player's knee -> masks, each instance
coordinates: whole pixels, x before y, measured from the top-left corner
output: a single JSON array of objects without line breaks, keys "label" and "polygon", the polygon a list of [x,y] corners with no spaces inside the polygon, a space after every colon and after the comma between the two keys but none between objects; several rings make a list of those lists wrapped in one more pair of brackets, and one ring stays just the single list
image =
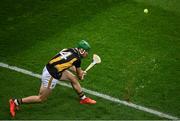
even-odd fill
[{"label": "player's knee", "polygon": [[71,82],[74,83],[78,83],[78,79],[74,76],[75,77],[70,78]]},{"label": "player's knee", "polygon": [[41,103],[46,101],[47,99],[47,98],[40,96],[38,96],[38,102],[40,102]]}]

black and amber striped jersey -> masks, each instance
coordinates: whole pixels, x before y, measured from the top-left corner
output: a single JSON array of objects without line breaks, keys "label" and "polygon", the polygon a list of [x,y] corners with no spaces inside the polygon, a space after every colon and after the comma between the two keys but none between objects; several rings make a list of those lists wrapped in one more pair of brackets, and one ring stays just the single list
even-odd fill
[{"label": "black and amber striped jersey", "polygon": [[50,60],[46,66],[46,67],[48,71],[51,75],[52,76],[57,79],[60,79],[62,72],[67,69],[71,67],[72,66],[76,66],[74,67],[79,68],[81,65],[81,57],[77,48],[70,48],[68,49],[64,49],[57,54]]}]

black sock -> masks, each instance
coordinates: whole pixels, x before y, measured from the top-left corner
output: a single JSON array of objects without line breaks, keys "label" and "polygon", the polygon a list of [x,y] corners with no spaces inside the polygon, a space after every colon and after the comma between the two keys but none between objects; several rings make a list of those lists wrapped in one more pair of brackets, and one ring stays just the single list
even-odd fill
[{"label": "black sock", "polygon": [[22,98],[18,99],[14,99],[14,102],[17,106],[18,105],[22,104]]},{"label": "black sock", "polygon": [[79,93],[78,94],[81,100],[82,99],[86,98],[86,97],[83,91]]}]

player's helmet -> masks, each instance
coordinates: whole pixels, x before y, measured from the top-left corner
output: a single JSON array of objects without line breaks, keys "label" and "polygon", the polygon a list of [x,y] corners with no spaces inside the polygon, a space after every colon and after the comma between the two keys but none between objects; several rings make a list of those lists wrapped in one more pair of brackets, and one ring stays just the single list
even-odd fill
[{"label": "player's helmet", "polygon": [[84,40],[82,40],[78,43],[77,48],[81,48],[88,52],[90,49],[91,48],[88,42]]}]

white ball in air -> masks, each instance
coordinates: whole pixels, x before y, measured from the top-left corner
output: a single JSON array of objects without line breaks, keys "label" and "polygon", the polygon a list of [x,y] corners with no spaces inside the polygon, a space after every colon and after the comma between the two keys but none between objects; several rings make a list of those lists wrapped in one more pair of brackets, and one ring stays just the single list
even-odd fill
[{"label": "white ball in air", "polygon": [[148,14],[146,13],[148,13],[148,9],[146,9],[148,8],[144,9],[144,13]]}]

